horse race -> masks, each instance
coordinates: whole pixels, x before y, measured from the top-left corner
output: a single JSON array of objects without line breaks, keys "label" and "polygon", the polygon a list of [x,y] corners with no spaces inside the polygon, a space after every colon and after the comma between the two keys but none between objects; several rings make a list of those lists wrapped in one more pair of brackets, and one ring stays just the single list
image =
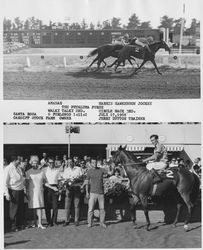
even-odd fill
[{"label": "horse race", "polygon": [[34,17],[23,20],[16,16],[13,21],[8,18],[4,18],[4,69],[4,99],[48,99],[52,98],[59,99],[104,99],[142,98],[149,99],[175,99],[200,98],[200,30],[199,21],[193,17],[192,21],[188,20],[182,26],[183,14],[181,9],[179,13],[179,19],[169,17],[161,12],[156,26],[151,24],[155,14],[148,16],[147,21],[143,21],[136,13],[136,6],[135,13],[121,14],[127,19],[124,23],[120,17],[109,16],[108,20],[103,19],[88,23],[84,18],[81,23],[77,22],[71,22],[71,18],[66,17],[67,21],[54,22],[54,18],[47,24],[41,19]]}]

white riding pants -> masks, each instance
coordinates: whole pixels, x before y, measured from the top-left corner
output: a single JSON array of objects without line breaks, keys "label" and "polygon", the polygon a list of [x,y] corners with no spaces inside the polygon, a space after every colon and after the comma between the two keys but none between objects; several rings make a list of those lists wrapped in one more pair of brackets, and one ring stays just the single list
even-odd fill
[{"label": "white riding pants", "polygon": [[150,162],[152,163],[148,163],[146,167],[149,171],[150,170],[153,168],[156,170],[161,170],[166,168],[167,166],[168,165],[164,162]]}]

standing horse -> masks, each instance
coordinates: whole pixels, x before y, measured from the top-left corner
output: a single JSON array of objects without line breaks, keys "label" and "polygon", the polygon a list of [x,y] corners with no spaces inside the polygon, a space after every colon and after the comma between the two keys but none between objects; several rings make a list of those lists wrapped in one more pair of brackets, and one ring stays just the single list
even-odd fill
[{"label": "standing horse", "polygon": [[130,181],[130,186],[133,193],[133,202],[131,205],[131,217],[134,224],[136,227],[136,206],[139,201],[141,201],[146,219],[147,223],[147,230],[151,229],[150,228],[150,223],[148,211],[148,197],[155,195],[155,187],[156,189],[156,195],[160,196],[160,197],[169,192],[175,191],[173,194],[177,204],[177,211],[175,219],[173,223],[174,227],[177,224],[182,205],[185,203],[187,206],[188,212],[185,220],[184,227],[185,231],[189,230],[188,224],[190,221],[192,211],[193,203],[197,197],[199,192],[199,188],[200,182],[197,176],[185,168],[181,168],[176,171],[170,172],[173,173],[174,178],[166,178],[161,182],[157,184],[153,184],[153,174],[147,169],[143,163],[138,161],[136,157],[130,152],[120,146],[118,150],[114,155],[113,160],[116,164],[121,163],[124,167],[128,177]]},{"label": "standing horse", "polygon": [[[106,63],[104,60],[105,58],[112,57],[118,58],[120,54],[119,55],[119,51],[126,45],[118,44],[105,44],[95,49],[89,53],[87,57],[91,57],[96,55],[97,53],[97,56],[91,63],[87,68],[86,70],[88,70],[96,61],[97,63],[97,70],[99,69],[102,62],[106,65]],[[131,65],[133,65],[131,60],[134,60],[135,62],[135,58],[133,56],[129,56],[126,60],[128,60]],[[135,40],[133,38],[130,43],[131,44],[135,44]],[[124,66],[125,64],[125,60],[124,60],[119,64],[123,63]]]},{"label": "standing horse", "polygon": [[151,61],[158,73],[159,74],[161,75],[162,74],[159,70],[156,64],[155,59],[155,55],[158,50],[162,48],[169,52],[170,54],[170,49],[168,45],[162,40],[162,41],[151,43],[153,44],[149,44],[149,51],[147,48],[143,47],[141,48],[135,45],[127,45],[122,48],[119,53],[119,57],[118,58],[114,63],[114,64],[118,63],[117,64],[115,68],[115,72],[117,69],[119,65],[120,67],[121,62],[131,57],[134,57],[139,59],[143,59],[143,61],[141,65],[137,68],[136,68],[132,74],[132,75],[136,73],[138,70],[142,68],[144,64],[148,61]]}]

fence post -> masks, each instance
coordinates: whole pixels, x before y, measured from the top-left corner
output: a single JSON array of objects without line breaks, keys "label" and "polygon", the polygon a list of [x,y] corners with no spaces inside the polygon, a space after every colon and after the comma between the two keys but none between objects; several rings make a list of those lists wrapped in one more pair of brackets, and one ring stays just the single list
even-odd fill
[{"label": "fence post", "polygon": [[66,61],[66,57],[63,58],[64,67],[66,68],[67,64]]},{"label": "fence post", "polygon": [[182,66],[181,57],[179,53],[178,60],[178,65],[181,69]]},{"label": "fence post", "polygon": [[29,56],[27,56],[26,59],[27,67],[30,67],[31,65]]}]

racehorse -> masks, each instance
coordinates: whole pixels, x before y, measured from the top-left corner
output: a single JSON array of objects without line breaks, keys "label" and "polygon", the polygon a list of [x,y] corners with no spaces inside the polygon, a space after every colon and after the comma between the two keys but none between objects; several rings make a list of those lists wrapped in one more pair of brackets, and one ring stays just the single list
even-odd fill
[{"label": "racehorse", "polygon": [[[103,62],[105,65],[106,67],[106,63],[104,60],[105,58],[112,57],[118,58],[119,56],[119,51],[126,45],[118,44],[105,44],[95,49],[88,54],[87,58],[94,56],[97,54],[97,56],[91,63],[87,68],[86,70],[88,70],[97,60],[97,67],[96,72],[100,67],[101,63]],[[128,60],[131,65],[133,65],[131,60],[134,60],[135,62],[135,58],[133,56],[129,56],[126,60]],[[135,40],[133,39],[132,39],[129,44],[135,44]],[[119,64],[123,63],[124,66],[125,64],[125,60],[124,60]]]},{"label": "racehorse", "polygon": [[121,48],[118,59],[114,62],[114,64],[118,63],[117,64],[115,68],[115,72],[117,69],[119,65],[120,67],[121,62],[131,57],[134,57],[139,59],[143,59],[143,61],[139,67],[135,69],[132,75],[136,73],[138,70],[142,68],[144,64],[148,61],[151,61],[158,73],[159,74],[161,75],[162,74],[159,70],[156,64],[155,59],[155,55],[158,50],[162,48],[169,52],[170,54],[170,49],[168,45],[162,40],[160,41],[149,44],[149,50],[145,47],[139,47],[136,45],[127,45],[122,48]]},{"label": "racehorse", "polygon": [[130,181],[130,186],[133,193],[133,201],[131,205],[131,218],[136,229],[136,205],[140,200],[143,208],[147,223],[146,228],[149,232],[150,226],[150,222],[148,212],[148,197],[152,197],[155,195],[161,198],[169,192],[173,194],[177,204],[177,211],[175,219],[173,223],[174,227],[177,224],[182,205],[185,203],[187,206],[188,212],[185,220],[184,227],[185,231],[189,231],[189,227],[188,223],[190,222],[193,204],[199,193],[200,182],[198,177],[185,168],[181,168],[168,172],[174,175],[164,179],[163,178],[162,182],[154,184],[153,181],[153,174],[146,168],[145,163],[138,161],[137,157],[130,152],[126,150],[126,147],[122,148],[121,145],[113,157],[113,160],[115,164],[121,163],[123,165],[128,177]]}]

